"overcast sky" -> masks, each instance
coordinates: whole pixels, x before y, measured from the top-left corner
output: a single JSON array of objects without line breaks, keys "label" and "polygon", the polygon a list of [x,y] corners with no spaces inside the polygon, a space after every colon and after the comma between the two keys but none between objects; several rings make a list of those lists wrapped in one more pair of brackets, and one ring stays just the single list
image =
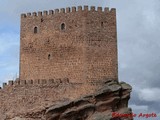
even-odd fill
[{"label": "overcast sky", "polygon": [[[109,1],[103,0],[43,0],[0,0],[0,46],[0,83],[13,79],[18,75],[19,63],[19,58],[20,24],[20,14],[22,13],[59,8],[71,6],[87,5],[92,6],[102,6],[113,7],[117,9],[117,22],[118,44],[118,49],[119,53],[118,57],[119,69],[119,81],[124,81],[128,83],[133,86],[133,90],[132,95],[130,102],[130,107],[132,107],[134,113],[149,113],[156,112],[158,116],[155,120],[160,119],[160,69],[160,31],[160,0],[111,0]],[[140,117],[135,119],[140,120]]]}]

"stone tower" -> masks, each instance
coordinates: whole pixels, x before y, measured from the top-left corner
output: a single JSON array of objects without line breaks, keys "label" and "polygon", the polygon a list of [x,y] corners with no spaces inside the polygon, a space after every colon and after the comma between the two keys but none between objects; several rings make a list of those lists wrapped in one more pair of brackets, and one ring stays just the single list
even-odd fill
[{"label": "stone tower", "polygon": [[68,78],[72,82],[81,82],[79,83],[98,81],[105,79],[118,79],[117,53],[117,43],[116,20],[116,10],[114,9],[109,10],[108,8],[103,9],[100,7],[96,8],[91,6],[90,10],[86,5],[83,9],[80,5],[79,7],[75,7],[63,9],[58,9],[47,11],[40,12],[36,13],[36,12],[24,14],[21,15],[21,34],[20,38],[21,43],[20,50],[20,80],[28,80],[47,79]]}]

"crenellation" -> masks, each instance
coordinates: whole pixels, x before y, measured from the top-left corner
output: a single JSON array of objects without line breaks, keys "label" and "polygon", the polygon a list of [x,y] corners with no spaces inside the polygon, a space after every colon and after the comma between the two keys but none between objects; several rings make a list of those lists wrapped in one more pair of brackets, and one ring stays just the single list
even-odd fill
[{"label": "crenellation", "polygon": [[21,18],[26,18],[26,14],[21,14]]},{"label": "crenellation", "polygon": [[7,85],[7,83],[3,83],[3,87],[4,89]]},{"label": "crenellation", "polygon": [[61,8],[60,11],[60,13],[65,13],[65,8]]},{"label": "crenellation", "polygon": [[105,7],[104,10],[104,12],[109,13],[109,7]]},{"label": "crenellation", "polygon": [[55,9],[55,14],[58,14],[59,13],[59,9]]},{"label": "crenellation", "polygon": [[102,7],[98,7],[97,10],[98,12],[102,12]]},{"label": "crenellation", "polygon": [[14,84],[14,81],[10,80],[9,82],[8,80],[8,85],[10,85],[10,86]]},{"label": "crenellation", "polygon": [[12,88],[20,86],[23,87],[30,85],[28,86],[33,85],[35,86],[40,85],[56,85],[58,82],[58,84],[62,84],[65,85],[66,83],[66,85],[70,83],[69,80],[69,78],[61,78],[63,79],[58,78],[56,79],[47,79],[49,80],[44,79],[30,80],[20,80],[16,81],[15,79],[15,81],[11,80],[8,81],[8,85],[7,83],[3,83],[3,88],[2,89],[7,87],[8,88]]},{"label": "crenellation", "polygon": [[53,10],[49,10],[49,15],[53,15],[54,13],[54,11]]},{"label": "crenellation", "polygon": [[72,8],[72,12],[76,12],[76,7],[74,5]]},{"label": "crenellation", "polygon": [[40,11],[38,11],[38,16],[42,16],[42,12]]},{"label": "crenellation", "polygon": [[43,16],[47,16],[48,15],[48,11],[44,10],[46,11],[43,11]]},{"label": "crenellation", "polygon": [[37,12],[33,12],[32,15],[33,16],[37,17],[35,16],[37,16]]},{"label": "crenellation", "polygon": [[27,17],[31,17],[31,13],[27,13]]},{"label": "crenellation", "polygon": [[90,11],[88,6],[84,6],[84,10],[82,6],[78,6],[77,9],[74,5],[73,7],[70,8],[70,7],[58,9],[46,11],[46,10],[42,12],[41,11],[24,14],[21,14],[21,18],[32,17],[41,16],[45,16],[52,15],[60,13],[67,13],[74,12],[72,13],[76,12],[80,12],[84,11],[89,12],[89,11],[93,12],[95,11],[108,13],[111,12],[111,13],[116,11],[115,10],[114,8],[108,9],[110,8],[106,7],[104,8],[104,12],[102,7],[97,7],[97,8],[94,6],[90,6]]},{"label": "crenellation", "polygon": [[70,13],[71,12],[71,8],[69,7],[66,8],[66,13]]},{"label": "crenellation", "polygon": [[89,9],[89,7],[88,6],[84,6],[84,11],[88,11]]},{"label": "crenellation", "polygon": [[15,82],[14,80],[14,85],[20,85],[20,80],[16,80]]},{"label": "crenellation", "polygon": [[116,13],[116,9],[115,8],[111,8],[110,12],[112,13]]},{"label": "crenellation", "polygon": [[95,6],[91,6],[90,9],[90,11],[93,11],[91,12],[95,11]]},{"label": "crenellation", "polygon": [[78,11],[82,12],[80,11],[82,11],[82,6],[78,6]]}]

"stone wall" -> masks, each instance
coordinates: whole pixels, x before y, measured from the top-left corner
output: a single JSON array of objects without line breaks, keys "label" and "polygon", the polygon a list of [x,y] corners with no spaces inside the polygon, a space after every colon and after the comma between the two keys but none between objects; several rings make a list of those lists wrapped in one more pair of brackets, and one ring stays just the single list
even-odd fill
[{"label": "stone wall", "polygon": [[[23,81],[9,82],[9,85],[5,85],[3,89],[0,90],[0,96],[1,94],[0,103],[0,120],[132,120],[131,114],[131,110],[128,106],[128,101],[130,98],[131,86],[123,82],[120,83],[115,80],[106,81],[105,83],[101,84],[88,84],[87,86],[83,84],[68,83],[68,82],[63,83],[58,81],[44,80],[39,81],[39,83],[35,83],[32,81],[26,80],[28,81]],[[118,116],[112,116],[113,113],[128,114],[129,116],[125,118]],[[86,94],[81,95],[82,92]],[[84,92],[89,91],[86,93]]]},{"label": "stone wall", "polygon": [[116,13],[115,9],[105,8],[103,11],[101,7],[96,8],[91,6],[90,10],[87,5],[83,8],[79,5],[78,9],[75,7],[57,10],[59,9],[41,12],[36,13],[36,12],[24,14],[21,15],[21,37],[20,60],[20,80],[30,80],[59,78],[63,78],[67,77],[73,82],[85,82],[99,80],[105,78],[111,78],[116,79],[118,78],[117,55],[117,47],[116,24]]},{"label": "stone wall", "polygon": [[61,80],[60,79],[56,80],[51,79],[49,80],[23,80],[9,81],[9,83],[8,84],[4,83],[3,86],[4,87],[0,89],[0,116],[1,116],[0,120],[5,120],[5,118],[11,118],[14,116],[19,116],[22,114],[30,113],[40,111],[52,105],[55,105],[61,102],[66,102],[72,100],[74,100],[82,96],[92,93],[94,93],[94,91],[101,86],[100,84],[96,85],[94,82],[94,84],[88,83],[89,84],[76,83],[72,83],[67,80],[66,78]]}]

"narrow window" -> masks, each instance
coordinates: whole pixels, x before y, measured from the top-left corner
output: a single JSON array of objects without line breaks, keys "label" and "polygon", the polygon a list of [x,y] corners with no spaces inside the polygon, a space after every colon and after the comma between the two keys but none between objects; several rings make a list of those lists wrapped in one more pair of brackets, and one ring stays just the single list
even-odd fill
[{"label": "narrow window", "polygon": [[102,23],[101,21],[101,27],[105,26],[104,25],[103,21]]},{"label": "narrow window", "polygon": [[50,60],[51,55],[49,53],[48,56],[48,60]]},{"label": "narrow window", "polygon": [[34,32],[35,34],[38,33],[38,27],[34,27]]},{"label": "narrow window", "polygon": [[41,20],[42,23],[44,21],[42,17]]},{"label": "narrow window", "polygon": [[61,25],[61,30],[64,30],[65,28],[65,24],[63,22]]}]

